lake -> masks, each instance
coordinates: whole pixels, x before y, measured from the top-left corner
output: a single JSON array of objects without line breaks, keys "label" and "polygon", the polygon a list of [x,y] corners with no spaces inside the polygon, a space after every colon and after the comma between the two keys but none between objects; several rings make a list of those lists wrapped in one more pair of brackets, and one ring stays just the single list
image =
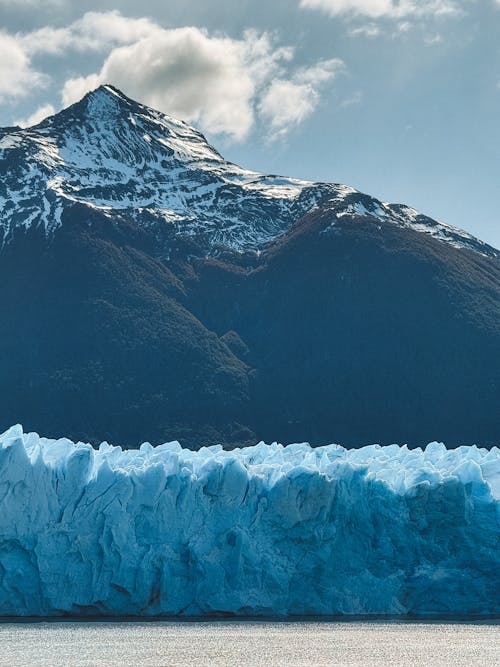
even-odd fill
[{"label": "lake", "polygon": [[181,666],[185,665],[236,666],[317,666],[422,665],[445,666],[500,665],[500,625],[498,621],[456,622],[351,621],[347,622],[306,621],[294,622],[263,621],[42,621],[14,623],[6,622],[0,624],[0,665],[7,667],[27,666],[72,667]]}]

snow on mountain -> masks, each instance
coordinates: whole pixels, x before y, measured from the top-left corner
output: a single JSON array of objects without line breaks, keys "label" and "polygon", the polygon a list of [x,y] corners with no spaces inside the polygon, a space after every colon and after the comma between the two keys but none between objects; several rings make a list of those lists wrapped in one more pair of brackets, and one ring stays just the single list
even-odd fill
[{"label": "snow on mountain", "polygon": [[[385,203],[351,188],[345,187],[332,195],[327,195],[321,202],[322,207],[334,213],[336,218],[351,217],[365,217],[395,224],[404,228],[428,234],[440,241],[458,248],[468,248],[486,256],[497,257],[499,251],[468,233],[450,225],[439,222],[425,215],[406,205]],[[335,228],[335,222],[332,222],[331,229]]]},{"label": "snow on mountain", "polygon": [[341,185],[309,182],[252,172],[225,161],[200,133],[185,123],[133,101],[111,86],[103,85],[72,106],[30,128],[6,128],[0,131],[0,224],[4,245],[18,228],[42,227],[50,237],[62,223],[65,214],[75,202],[97,211],[112,220],[129,219],[142,227],[177,236],[201,239],[208,255],[222,247],[238,250],[259,249],[280,235],[311,208],[325,204],[338,216],[369,216],[428,233],[443,241],[491,255],[497,252],[470,235],[432,220],[405,206],[384,204],[353,189]]},{"label": "snow on mountain", "polygon": [[184,123],[132,101],[110,86],[101,86],[78,103],[32,128],[4,130],[0,140],[0,172],[4,176],[0,192],[0,207],[4,238],[8,239],[15,227],[42,225],[49,235],[60,225],[63,210],[75,202],[97,209],[110,218],[125,217],[145,226],[172,225],[176,233],[185,236],[202,235],[210,248],[220,245],[237,249],[258,246],[273,238],[307,210],[329,188],[291,179],[266,176],[240,168],[227,162],[209,145],[201,134]]},{"label": "snow on mountain", "polygon": [[0,581],[0,615],[208,614],[217,612],[239,614],[498,614],[500,610],[500,555],[498,549],[498,520],[500,508],[500,450],[463,447],[451,451],[434,442],[424,450],[374,445],[351,451],[334,445],[313,449],[308,444],[257,446],[227,452],[217,445],[192,452],[173,442],[155,448],[146,443],[137,451],[123,451],[104,442],[96,452],[91,446],[66,440],[49,440],[15,426],[0,436]]}]

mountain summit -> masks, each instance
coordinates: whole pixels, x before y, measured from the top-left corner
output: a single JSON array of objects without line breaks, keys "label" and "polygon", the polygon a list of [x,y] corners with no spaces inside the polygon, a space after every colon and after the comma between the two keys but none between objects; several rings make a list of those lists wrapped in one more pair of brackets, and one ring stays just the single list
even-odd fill
[{"label": "mountain summit", "polygon": [[0,145],[3,174],[7,170],[6,201],[15,201],[15,207],[3,205],[2,225],[6,241],[18,227],[41,226],[49,237],[62,224],[63,213],[76,203],[98,212],[111,220],[126,218],[143,227],[153,228],[166,245],[175,237],[197,237],[208,254],[219,246],[238,249],[257,248],[281,233],[325,194],[336,192],[335,188],[280,177],[266,176],[242,169],[225,161],[197,130],[180,121],[132,101],[112,86],[104,85],[85,96],[82,100],[36,126],[23,130],[9,130],[1,135]]},{"label": "mountain summit", "polygon": [[177,439],[192,447],[219,442],[231,446],[265,440],[328,442],[336,440],[350,446],[367,442],[423,444],[435,438],[454,443],[488,444],[500,441],[500,262],[498,251],[463,231],[435,221],[406,206],[384,203],[345,185],[309,182],[251,172],[228,162],[191,126],[131,100],[111,85],[103,85],[73,105],[33,127],[0,129],[0,305],[5,316],[0,319],[0,420],[6,426],[16,421],[51,436],[64,435],[96,442],[104,438],[132,447],[146,437],[154,441]]},{"label": "mountain summit", "polygon": [[203,255],[216,254],[222,249],[258,250],[288,230],[294,222],[321,202],[326,202],[335,215],[367,215],[425,232],[459,247],[470,247],[486,254],[496,254],[493,249],[464,232],[436,222],[405,206],[385,204],[343,185],[306,182],[295,179],[252,172],[225,161],[198,131],[183,122],[135,102],[110,85],[102,85],[68,108],[31,128],[3,130],[0,135],[0,167],[3,178],[0,227],[5,244],[19,228],[40,227],[49,238],[61,226],[64,215],[75,204],[80,204],[114,221],[132,220],[140,227],[154,230],[165,252],[176,238],[196,239]]}]

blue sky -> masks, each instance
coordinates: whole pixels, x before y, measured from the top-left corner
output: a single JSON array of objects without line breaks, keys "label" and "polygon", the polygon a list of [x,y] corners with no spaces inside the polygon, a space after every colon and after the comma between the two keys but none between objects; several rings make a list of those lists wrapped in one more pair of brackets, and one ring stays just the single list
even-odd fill
[{"label": "blue sky", "polygon": [[256,170],[310,179],[346,183],[386,201],[406,203],[438,219],[463,228],[500,248],[500,121],[500,0],[483,0],[185,0],[72,2],[68,0],[0,0],[0,124],[30,123],[79,98],[87,90],[105,81],[113,83],[132,97],[180,117],[201,128],[226,158]]}]

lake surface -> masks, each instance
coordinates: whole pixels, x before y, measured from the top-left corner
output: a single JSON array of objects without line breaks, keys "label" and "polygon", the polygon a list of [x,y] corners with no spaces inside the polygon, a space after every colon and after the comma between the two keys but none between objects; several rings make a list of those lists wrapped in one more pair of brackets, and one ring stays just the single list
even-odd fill
[{"label": "lake surface", "polygon": [[492,667],[500,665],[500,622],[456,623],[386,621],[382,622],[280,622],[248,621],[186,622],[97,622],[52,621],[48,622],[0,623],[0,666],[5,667],[35,666],[60,667],[75,667],[180,666],[189,665],[270,667],[275,666],[371,666],[472,666]]}]

